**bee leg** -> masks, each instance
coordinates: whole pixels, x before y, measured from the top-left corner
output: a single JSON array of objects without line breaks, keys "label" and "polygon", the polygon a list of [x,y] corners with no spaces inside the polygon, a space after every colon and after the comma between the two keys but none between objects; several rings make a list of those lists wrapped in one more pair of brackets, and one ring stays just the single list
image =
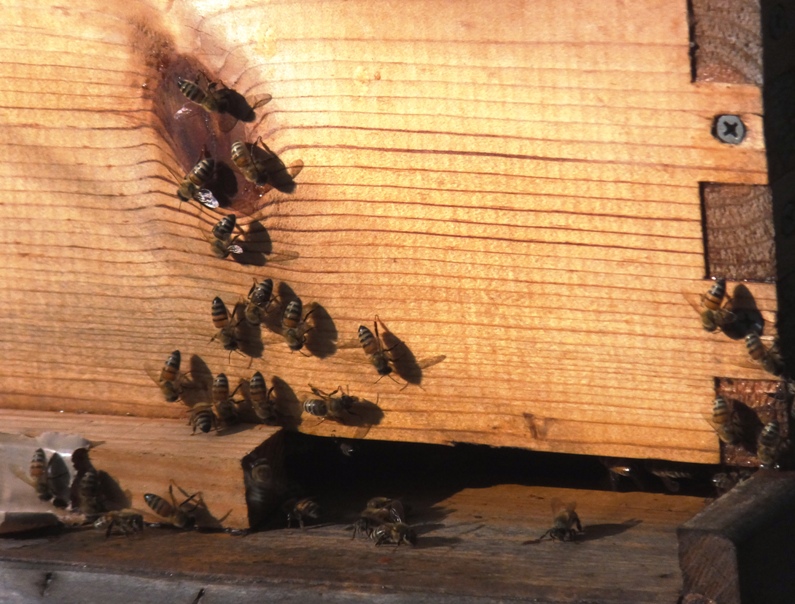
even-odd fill
[{"label": "bee leg", "polygon": [[114,519],[110,521],[106,530],[105,536],[106,540],[110,535],[113,527],[116,521],[115,518]]}]

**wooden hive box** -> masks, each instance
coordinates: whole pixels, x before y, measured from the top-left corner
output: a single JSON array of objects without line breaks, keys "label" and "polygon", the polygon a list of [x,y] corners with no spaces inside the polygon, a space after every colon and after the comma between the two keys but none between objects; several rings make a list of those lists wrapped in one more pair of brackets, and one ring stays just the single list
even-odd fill
[{"label": "wooden hive box", "polygon": [[[282,383],[290,401],[301,401],[310,383],[328,392],[340,386],[378,406],[382,412],[365,439],[434,444],[468,443],[548,452],[718,463],[719,442],[704,417],[718,388],[773,393],[777,380],[749,363],[741,340],[704,332],[692,304],[720,276],[760,319],[766,335],[787,334],[779,309],[791,303],[791,210],[793,13],[791,3],[707,2],[442,3],[419,0],[388,7],[369,3],[110,2],[72,6],[35,2],[3,8],[1,181],[4,252],[0,418],[5,432],[34,435],[46,430],[76,432],[103,444],[91,454],[143,506],[143,492],[164,492],[170,478],[204,491],[209,507],[231,511],[228,526],[246,526],[240,460],[276,430],[253,425],[230,434],[190,434],[184,404],[167,404],[144,368],[159,367],[174,348],[196,373],[226,373],[234,384],[258,371]],[[265,276],[274,279],[284,304],[295,296],[320,305],[305,355],[290,351],[274,325],[263,329],[252,359],[225,351],[213,337],[209,302],[218,295],[231,307]],[[205,147],[222,162],[234,136],[253,142],[259,135],[289,168],[301,167],[294,191],[255,190],[240,177],[226,209],[212,211],[177,201],[175,174],[186,174]],[[251,99],[271,95],[254,122],[238,122],[229,134],[202,111],[173,117],[184,104],[175,77],[196,78],[198,70]],[[361,349],[347,347],[376,316],[402,344],[393,381],[378,378]],[[240,261],[212,257],[207,240],[214,223],[226,213],[236,214],[251,255]],[[303,418],[299,431],[327,436],[361,437],[357,428]],[[743,138],[717,118],[741,121]]]}]

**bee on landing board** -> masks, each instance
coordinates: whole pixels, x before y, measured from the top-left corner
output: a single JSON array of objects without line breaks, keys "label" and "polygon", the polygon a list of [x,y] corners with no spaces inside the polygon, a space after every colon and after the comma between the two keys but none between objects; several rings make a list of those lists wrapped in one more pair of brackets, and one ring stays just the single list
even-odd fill
[{"label": "bee on landing board", "polygon": [[[222,118],[220,125],[222,131],[229,132],[241,118],[251,122],[255,117],[253,112],[270,101],[273,97],[268,94],[260,95],[251,105],[236,92],[222,84],[220,88],[218,82],[210,81],[203,73],[199,73],[195,82],[181,77],[177,78],[177,85],[181,93],[190,101],[201,107],[210,114],[215,114]],[[190,107],[183,107],[174,115],[175,119],[182,119],[191,113]]]},{"label": "bee on landing board", "polygon": [[577,504],[573,502],[565,504],[556,498],[551,501],[551,505],[553,514],[553,526],[538,539],[541,540],[548,536],[553,540],[570,541],[574,539],[576,535],[582,533],[583,531],[580,519],[575,510]]},{"label": "bee on landing board", "polygon": [[252,145],[243,141],[237,141],[232,144],[231,149],[231,159],[235,165],[247,181],[258,186],[264,186],[268,181],[268,174],[262,170],[262,162],[256,161],[252,152],[252,147],[255,147],[261,140],[261,136],[257,142]]},{"label": "bee on landing board", "polygon": [[757,456],[759,460],[761,469],[778,469],[777,463],[779,456],[782,451],[784,443],[782,438],[778,421],[772,420],[765,425],[759,435],[757,443]]},{"label": "bee on landing board", "polygon": [[188,201],[192,199],[211,209],[218,208],[220,203],[206,186],[214,179],[216,164],[212,158],[203,158],[189,171],[179,183],[177,192],[177,196],[181,202]]},{"label": "bee on landing board", "polygon": [[[353,406],[359,401],[358,397],[354,397],[343,392],[341,386],[329,394],[315,387],[310,384],[309,386],[315,396],[320,398],[310,398],[306,400],[303,405],[304,411],[314,416],[333,420],[344,424],[352,412]],[[333,396],[339,392],[341,396]]]},{"label": "bee on landing board", "polygon": [[145,367],[148,374],[153,381],[157,383],[167,403],[174,402],[179,400],[186,385],[185,377],[189,374],[183,374],[180,372],[181,354],[179,350],[174,350],[168,357],[159,373],[154,372],[150,369]]},{"label": "bee on landing board", "polygon": [[750,333],[745,337],[745,342],[748,353],[751,359],[760,365],[766,371],[777,377],[781,376],[784,372],[785,367],[783,358],[779,349],[778,339],[774,339],[773,343],[768,349],[764,344],[760,336],[754,333]]},{"label": "bee on landing board", "polygon": [[353,526],[353,534],[352,539],[355,539],[358,534],[364,534],[369,538],[373,538],[373,532],[379,526],[389,523],[406,524],[406,513],[402,502],[398,499],[393,499],[386,497],[376,497],[369,500],[366,506]]},{"label": "bee on landing board", "polygon": [[122,534],[128,536],[138,533],[142,533],[144,526],[143,516],[139,512],[129,509],[111,511],[101,516],[92,524],[97,530],[105,529],[105,537],[108,538],[115,529],[118,534]]},{"label": "bee on landing board", "polygon": [[263,320],[264,316],[273,310],[272,305],[277,298],[273,295],[274,284],[272,279],[268,278],[258,283],[255,280],[248,294],[244,314],[245,319],[253,325],[259,325]]},{"label": "bee on landing board", "polygon": [[703,329],[709,332],[714,332],[724,328],[730,325],[736,321],[736,315],[729,310],[731,306],[731,298],[726,295],[726,280],[723,278],[718,278],[706,293],[701,295],[698,305],[694,303],[690,296],[684,294],[688,301],[699,314],[701,318]]},{"label": "bee on landing board", "polygon": [[[219,373],[213,381],[212,390],[212,397],[216,416],[219,424],[223,427],[227,427],[237,423],[239,419],[238,402],[233,398],[240,385],[231,393],[228,378],[224,373]],[[202,426],[202,431],[206,432],[209,430],[204,430]]]},{"label": "bee on landing board", "polygon": [[735,411],[734,407],[727,402],[723,397],[718,396],[714,399],[711,416],[707,420],[714,429],[721,441],[729,445],[737,445],[743,441],[744,431],[740,416]]},{"label": "bee on landing board", "polygon": [[155,494],[148,493],[144,494],[144,500],[154,513],[168,521],[173,526],[180,529],[187,529],[193,527],[196,521],[195,512],[203,503],[200,491],[190,495],[178,486],[178,488],[187,499],[178,504],[177,503],[173,493],[173,484],[169,484],[169,494],[170,502]]},{"label": "bee on landing board", "polygon": [[199,402],[192,407],[190,412],[188,424],[193,426],[192,435],[195,435],[197,429],[204,433],[207,433],[214,429],[218,429],[218,419],[213,409],[212,403],[206,402]]},{"label": "bee on landing board", "polygon": [[211,306],[212,321],[218,332],[211,338],[210,342],[218,340],[225,350],[229,351],[231,360],[231,351],[239,351],[237,332],[237,325],[239,320],[237,317],[238,304],[235,307],[231,316],[226,306],[220,297],[216,296],[213,300]]},{"label": "bee on landing board", "polygon": [[311,497],[298,500],[294,499],[289,500],[283,504],[282,508],[287,517],[287,528],[291,527],[294,520],[298,522],[300,528],[303,529],[305,524],[305,519],[308,518],[315,520],[319,519],[320,515],[320,507]]},{"label": "bee on landing board", "polygon": [[378,325],[380,321],[376,315],[374,322],[375,336],[365,325],[360,325],[358,331],[358,338],[362,348],[379,375],[379,380],[383,377],[391,374],[393,369],[390,364],[391,358],[387,355],[398,345],[396,344],[389,348],[384,348],[379,334]]},{"label": "bee on landing board", "polygon": [[314,308],[309,311],[302,317],[302,304],[299,298],[290,302],[285,309],[282,319],[282,334],[289,347],[293,351],[300,351],[306,342],[306,335],[313,327],[307,324],[306,320],[313,312]]},{"label": "bee on landing board", "polygon": [[249,382],[249,396],[252,407],[257,417],[264,423],[268,425],[278,425],[280,419],[275,402],[271,397],[274,388],[267,389],[265,380],[261,373],[256,371]]},{"label": "bee on landing board", "polygon": [[209,241],[212,254],[219,259],[225,259],[231,254],[239,255],[244,253],[243,248],[236,243],[240,239],[240,235],[236,235],[232,237],[236,224],[236,218],[234,214],[230,214],[225,216],[215,224],[212,230],[212,238],[206,237]]},{"label": "bee on landing board", "polygon": [[22,468],[14,466],[10,469],[21,480],[34,488],[38,497],[42,501],[50,501],[57,507],[63,507],[67,506],[65,491],[68,491],[70,476],[62,457],[57,452],[52,454],[48,462],[45,451],[41,448],[37,448],[32,456],[27,474]]},{"label": "bee on landing board", "polygon": [[396,523],[388,522],[378,526],[373,529],[371,537],[375,542],[376,546],[387,544],[394,544],[399,547],[403,542],[414,546],[417,542],[417,536],[415,530],[410,526],[406,524],[398,522]]}]

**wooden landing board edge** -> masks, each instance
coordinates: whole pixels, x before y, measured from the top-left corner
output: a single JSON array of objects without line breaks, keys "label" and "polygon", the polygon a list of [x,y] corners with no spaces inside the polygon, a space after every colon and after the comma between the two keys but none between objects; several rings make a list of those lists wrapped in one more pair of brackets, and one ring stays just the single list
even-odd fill
[{"label": "wooden landing board edge", "polygon": [[795,503],[795,472],[779,472],[762,470],[717,500],[678,529],[680,567],[682,571],[685,594],[696,594],[724,604],[741,604],[751,602],[763,602],[767,604],[788,603],[795,601],[795,583],[791,581],[795,566],[792,554],[792,544],[795,540],[795,516],[791,513]]}]

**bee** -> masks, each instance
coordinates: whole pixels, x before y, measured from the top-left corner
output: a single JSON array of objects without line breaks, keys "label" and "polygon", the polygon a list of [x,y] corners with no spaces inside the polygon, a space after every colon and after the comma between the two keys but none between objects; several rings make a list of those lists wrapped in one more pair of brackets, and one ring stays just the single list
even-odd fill
[{"label": "bee", "polygon": [[733,488],[738,484],[748,479],[752,473],[749,469],[739,469],[739,470],[727,472],[720,472],[713,475],[711,481],[715,488],[718,496],[721,496]]},{"label": "bee", "polygon": [[353,527],[353,539],[359,534],[365,534],[368,538],[373,538],[373,533],[376,528],[384,524],[391,523],[399,523],[404,524],[406,520],[406,516],[403,504],[400,500],[383,497],[375,497],[368,501],[366,507],[361,513]]},{"label": "bee", "polygon": [[700,298],[700,305],[696,306],[688,297],[688,301],[699,312],[704,330],[710,332],[714,332],[736,322],[736,315],[729,310],[731,299],[726,294],[726,279],[720,278],[715,281],[706,294],[702,294]]},{"label": "bee", "polygon": [[310,498],[299,499],[301,500],[292,499],[285,502],[282,508],[285,512],[287,516],[287,527],[291,528],[293,520],[297,521],[302,530],[304,527],[304,518],[310,518],[316,520],[320,517],[320,507],[315,501]]},{"label": "bee", "polygon": [[[264,186],[268,180],[268,174],[262,171],[262,162],[256,161],[252,152],[251,147],[257,146],[241,141],[235,141],[231,147],[231,159],[247,181],[259,186]],[[257,142],[262,141],[260,136]]]},{"label": "bee", "polygon": [[269,425],[273,425],[277,424],[279,419],[275,404],[271,397],[274,388],[266,389],[266,384],[264,378],[258,370],[254,374],[249,382],[249,394],[253,410],[259,419],[264,423]]},{"label": "bee", "polygon": [[167,403],[174,402],[180,399],[184,386],[183,382],[184,375],[180,373],[181,354],[179,350],[175,350],[167,358],[158,376],[150,373],[150,377],[158,384]]},{"label": "bee", "polygon": [[393,499],[385,497],[375,497],[368,501],[365,511],[371,510],[378,511],[386,511],[390,522],[399,523],[405,523],[406,519],[406,514],[403,503],[398,499]]},{"label": "bee", "polygon": [[[318,399],[308,398],[304,403],[304,411],[312,415],[344,423],[350,414],[355,403],[359,401],[358,397],[354,397],[347,394],[343,393],[341,387],[330,393],[320,390],[310,384],[309,386],[314,394]],[[338,392],[342,394],[338,397],[333,396]]]},{"label": "bee", "polygon": [[285,309],[282,319],[282,334],[291,350],[296,351],[301,350],[306,342],[306,333],[314,327],[307,324],[306,320],[314,310],[314,308],[308,312],[301,319],[302,309],[302,304],[299,298],[290,302]]},{"label": "bee", "polygon": [[[237,423],[239,416],[237,402],[233,399],[234,395],[240,387],[240,384],[230,395],[230,388],[228,378],[224,373],[220,373],[215,379],[212,386],[212,396],[216,415],[218,420],[222,426],[228,426]],[[201,426],[202,431],[207,432],[209,430],[204,430],[204,426]]]},{"label": "bee", "polygon": [[397,346],[396,344],[389,348],[384,348],[379,335],[378,326],[378,317],[376,316],[374,322],[375,336],[365,325],[360,325],[358,331],[358,339],[365,353],[376,370],[378,374],[382,377],[389,375],[393,370],[390,364],[391,360],[387,354]]},{"label": "bee", "polygon": [[371,537],[375,542],[376,546],[387,544],[394,544],[398,546],[402,543],[406,543],[415,546],[417,541],[417,535],[413,528],[406,524],[401,522],[393,523],[390,522],[379,525],[373,531]]},{"label": "bee", "polygon": [[664,486],[669,492],[674,493],[679,492],[680,488],[679,480],[692,480],[695,478],[692,470],[686,465],[660,460],[645,460],[644,465],[648,472],[660,479]]},{"label": "bee", "polygon": [[225,259],[231,254],[239,255],[244,253],[243,248],[236,243],[240,237],[239,235],[232,237],[236,224],[236,218],[234,214],[228,214],[221,219],[212,229],[212,239],[208,239],[210,242],[210,247],[213,255],[220,259]]},{"label": "bee", "polygon": [[126,510],[111,511],[99,517],[93,524],[94,528],[99,530],[106,529],[105,535],[107,539],[112,533],[115,528],[118,533],[128,536],[133,534],[142,532],[144,527],[143,516],[135,510],[125,509]]},{"label": "bee", "polygon": [[45,451],[39,447],[32,456],[27,473],[19,467],[12,467],[13,473],[20,479],[34,488],[39,499],[43,501],[51,501],[56,507],[66,507],[67,504],[63,496],[64,490],[68,488],[69,474],[61,456],[57,453],[53,453],[48,462]]},{"label": "bee", "polygon": [[743,427],[740,416],[734,410],[723,397],[718,396],[714,399],[711,417],[708,421],[713,427],[721,441],[729,445],[736,445],[742,442],[744,435]]},{"label": "bee", "polygon": [[263,319],[263,315],[270,312],[272,303],[276,298],[273,294],[273,289],[274,285],[272,279],[268,278],[258,283],[255,280],[248,294],[246,306],[244,312],[244,316],[247,321],[253,325],[257,325],[261,323]]},{"label": "bee", "polygon": [[569,541],[573,540],[575,536],[583,531],[580,519],[575,511],[576,503],[572,502],[564,505],[559,499],[555,498],[551,503],[554,521],[553,522],[553,527],[546,531],[539,539],[540,540],[548,536],[553,540]]},{"label": "bee", "polygon": [[192,409],[189,418],[189,425],[193,426],[192,436],[195,434],[197,429],[206,434],[213,429],[217,429],[218,425],[218,420],[213,410],[213,404],[206,402],[195,403]]},{"label": "bee", "polygon": [[749,333],[745,339],[746,347],[749,355],[754,361],[761,365],[764,370],[775,376],[781,376],[784,371],[784,362],[779,349],[778,341],[776,339],[770,348],[765,347],[758,335],[754,333]]},{"label": "bee", "polygon": [[229,103],[231,90],[225,87],[218,89],[218,83],[207,80],[207,87],[202,87],[199,82],[190,81],[179,77],[177,80],[178,87],[181,93],[189,100],[195,103],[211,113],[225,113],[229,108]]},{"label": "bee", "polygon": [[778,421],[772,420],[765,425],[759,435],[757,443],[757,454],[761,468],[772,468],[777,469],[778,465],[776,462],[782,449],[782,438]]},{"label": "bee", "polygon": [[208,208],[216,208],[220,205],[218,201],[206,186],[214,178],[216,163],[212,158],[203,158],[188,172],[180,183],[177,192],[177,197],[182,201],[188,201],[192,199],[198,201]]},{"label": "bee", "polygon": [[[193,527],[196,521],[195,512],[203,503],[200,491],[189,496],[183,489],[179,489],[187,498],[178,505],[173,493],[173,484],[169,484],[169,490],[170,502],[157,495],[149,493],[144,494],[144,500],[154,513],[165,519],[173,526],[180,529],[185,529]],[[191,503],[192,507],[188,508]]]},{"label": "bee", "polygon": [[78,508],[80,512],[86,515],[93,515],[102,513],[105,511],[99,474],[93,467],[89,467],[82,475],[78,482],[77,495]]},{"label": "bee", "polygon": [[213,299],[211,307],[212,319],[214,325],[219,331],[211,338],[210,342],[217,339],[222,345],[224,349],[230,351],[230,360],[231,358],[231,352],[238,349],[238,342],[236,334],[237,320],[234,316],[236,313],[237,306],[231,318],[226,306],[220,297],[217,296]]},{"label": "bee", "polygon": [[638,490],[645,491],[643,483],[639,475],[639,469],[636,463],[629,459],[606,457],[600,457],[600,461],[608,471],[612,490],[617,491],[619,487],[620,477],[624,477],[632,480]]}]

